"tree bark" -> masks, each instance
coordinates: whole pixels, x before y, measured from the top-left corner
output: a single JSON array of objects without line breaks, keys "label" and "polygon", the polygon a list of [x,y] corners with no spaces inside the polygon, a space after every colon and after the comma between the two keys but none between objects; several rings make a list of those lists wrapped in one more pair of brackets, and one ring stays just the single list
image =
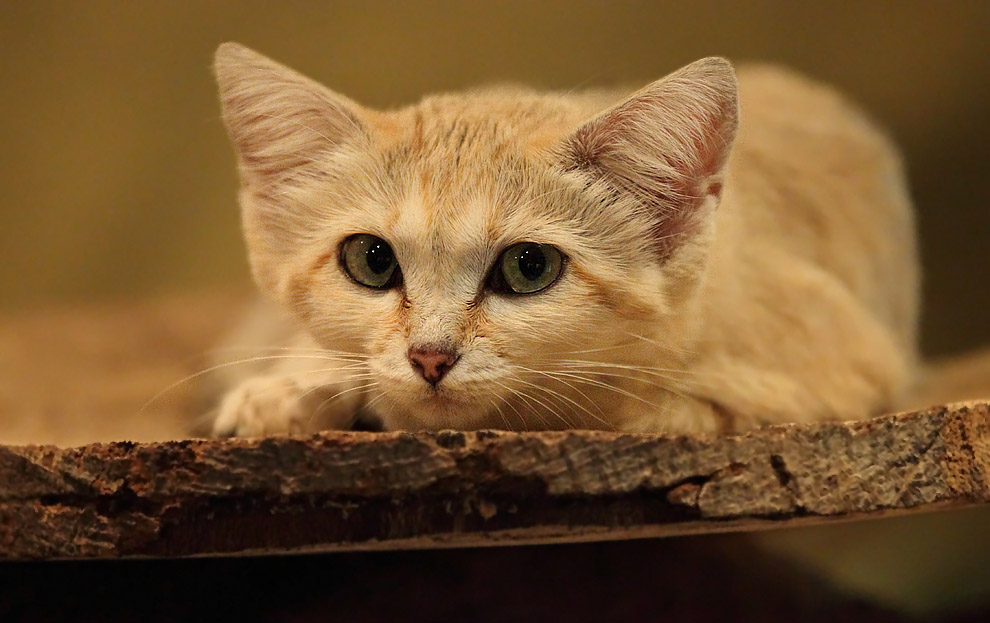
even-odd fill
[{"label": "tree bark", "polygon": [[96,444],[66,450],[51,446],[0,446],[0,558],[76,558],[215,555],[241,553],[423,548],[623,539],[691,533],[752,530],[990,503],[990,404],[969,403],[849,423],[774,426],[739,436],[653,436],[581,431],[542,433],[472,432],[408,433],[327,433],[311,436],[237,440]]}]

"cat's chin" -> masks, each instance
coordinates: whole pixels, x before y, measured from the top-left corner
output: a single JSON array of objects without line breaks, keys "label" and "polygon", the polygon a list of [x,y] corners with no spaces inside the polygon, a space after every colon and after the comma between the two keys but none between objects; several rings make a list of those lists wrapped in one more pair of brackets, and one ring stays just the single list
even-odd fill
[{"label": "cat's chin", "polygon": [[439,393],[394,405],[388,411],[376,414],[382,423],[384,430],[426,431],[450,429],[467,430],[500,427],[491,421],[491,416],[483,404],[473,400],[465,400],[448,394]]}]

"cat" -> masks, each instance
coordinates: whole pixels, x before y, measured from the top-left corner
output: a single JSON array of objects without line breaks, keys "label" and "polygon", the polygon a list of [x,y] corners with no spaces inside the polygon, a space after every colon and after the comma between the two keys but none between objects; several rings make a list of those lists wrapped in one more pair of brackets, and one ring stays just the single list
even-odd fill
[{"label": "cat", "polygon": [[243,228],[253,277],[272,303],[256,310],[231,343],[265,344],[242,361],[258,361],[267,367],[231,365],[213,422],[213,434],[247,436],[368,426],[387,430],[584,428],[648,433],[739,432],[762,424],[863,418],[892,410],[908,401],[918,375],[917,337],[919,272],[912,209],[897,149],[866,117],[834,91],[784,69],[761,65],[736,69],[722,57],[701,59],[637,91],[605,90],[559,93],[504,86],[431,96],[401,110],[373,111],[241,45],[222,44],[214,61],[224,120],[239,163]]}]

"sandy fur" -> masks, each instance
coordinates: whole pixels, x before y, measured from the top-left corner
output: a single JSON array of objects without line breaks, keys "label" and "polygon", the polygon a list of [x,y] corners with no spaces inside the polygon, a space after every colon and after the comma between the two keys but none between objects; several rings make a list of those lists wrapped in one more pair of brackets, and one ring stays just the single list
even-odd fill
[{"label": "sandy fur", "polygon": [[[649,432],[739,430],[766,423],[866,417],[907,403],[915,382],[918,273],[912,213],[896,150],[858,111],[826,87],[769,66],[735,70],[721,58],[700,61],[637,92],[542,93],[510,86],[427,97],[418,104],[393,111],[371,111],[241,46],[226,43],[218,52],[216,64],[224,116],[241,168],[243,223],[254,276],[281,311],[253,318],[268,328],[237,337],[238,344],[293,348],[265,369],[230,377],[214,432],[247,435],[348,427],[359,410],[375,415],[389,429],[487,428],[544,429],[581,427]],[[512,297],[487,292],[482,284],[502,249],[521,240],[554,245],[569,258],[559,282],[535,296]],[[405,279],[401,288],[382,292],[363,289],[344,274],[337,254],[342,240],[354,233],[371,233],[391,243]],[[455,349],[462,357],[435,391],[417,375],[405,357],[411,345]],[[275,328],[291,338],[265,338]]]}]

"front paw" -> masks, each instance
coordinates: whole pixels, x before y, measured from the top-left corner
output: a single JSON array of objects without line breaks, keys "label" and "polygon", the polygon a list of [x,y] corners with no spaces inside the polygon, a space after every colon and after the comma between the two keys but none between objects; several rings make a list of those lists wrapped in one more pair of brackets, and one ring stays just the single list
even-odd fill
[{"label": "front paw", "polygon": [[218,437],[243,436],[254,437],[273,434],[305,432],[314,416],[303,407],[305,391],[291,378],[280,376],[261,376],[247,379],[224,396],[213,424],[213,436]]}]

